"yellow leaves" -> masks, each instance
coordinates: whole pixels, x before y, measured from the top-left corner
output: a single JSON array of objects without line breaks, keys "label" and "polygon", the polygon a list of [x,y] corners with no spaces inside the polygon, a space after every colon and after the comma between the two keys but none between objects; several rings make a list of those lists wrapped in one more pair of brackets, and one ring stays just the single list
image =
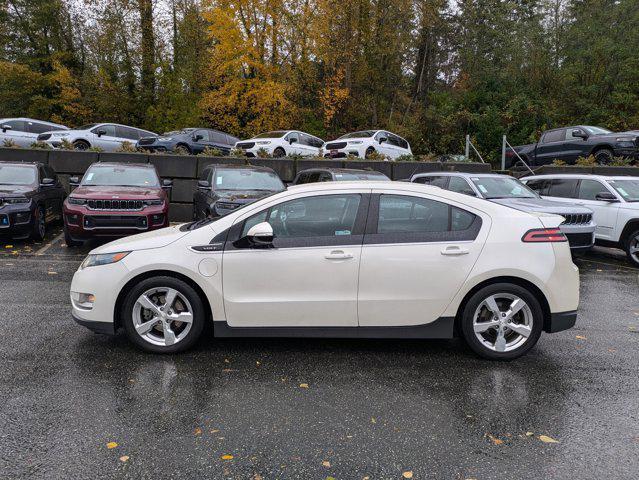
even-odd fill
[{"label": "yellow leaves", "polygon": [[327,467],[325,468],[329,468],[331,467],[331,463],[330,462],[325,460],[325,461],[322,462],[322,466]]},{"label": "yellow leaves", "polygon": [[197,427],[199,428],[195,428],[194,433],[194,435],[198,436],[202,434],[202,432],[201,428]]},{"label": "yellow leaves", "polygon": [[530,437],[534,435],[534,434],[535,433],[529,431],[524,434],[528,437]]},{"label": "yellow leaves", "polygon": [[13,245],[12,245],[8,244],[10,245],[5,245],[6,250],[7,249],[9,249],[13,248]]},{"label": "yellow leaves", "polygon": [[231,460],[235,457],[233,455],[229,454],[225,454],[221,456],[221,459],[227,461]]},{"label": "yellow leaves", "polygon": [[128,455],[124,455],[120,457],[119,460],[124,463],[128,461],[130,457]]},{"label": "yellow leaves", "polygon": [[544,443],[559,443],[558,441],[549,436],[545,435],[539,435],[538,439]]},{"label": "yellow leaves", "polygon": [[581,340],[586,340],[587,338],[587,337],[580,335],[576,335],[575,338]]},{"label": "yellow leaves", "polygon": [[330,125],[332,120],[348,98],[350,93],[349,89],[342,86],[345,74],[343,65],[337,69],[333,75],[327,78],[325,87],[319,92],[319,97],[324,119],[324,124],[327,128]]},{"label": "yellow leaves", "polygon": [[412,479],[413,477],[413,472],[411,471],[406,471],[402,473],[402,477],[406,479]]},{"label": "yellow leaves", "polygon": [[300,388],[307,389],[309,388],[309,385],[306,383],[301,383],[299,386]]},{"label": "yellow leaves", "polygon": [[490,434],[487,434],[486,437],[495,445],[502,445],[504,441]]},{"label": "yellow leaves", "polygon": [[107,443],[106,446],[109,449],[113,449],[117,447],[118,447],[118,443],[112,441]]}]

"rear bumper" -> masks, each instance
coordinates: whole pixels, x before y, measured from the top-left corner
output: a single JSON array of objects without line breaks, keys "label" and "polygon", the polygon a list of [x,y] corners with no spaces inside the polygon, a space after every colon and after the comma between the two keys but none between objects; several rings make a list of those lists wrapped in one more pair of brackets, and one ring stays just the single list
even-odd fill
[{"label": "rear bumper", "polygon": [[569,329],[575,325],[577,317],[577,311],[567,311],[569,312],[551,313],[550,318],[547,319],[544,325],[544,331],[548,333],[554,333]]}]

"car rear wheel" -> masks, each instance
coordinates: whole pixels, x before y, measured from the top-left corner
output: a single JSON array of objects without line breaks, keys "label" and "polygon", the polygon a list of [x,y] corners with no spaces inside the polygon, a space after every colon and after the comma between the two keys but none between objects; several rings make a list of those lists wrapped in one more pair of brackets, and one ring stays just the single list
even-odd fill
[{"label": "car rear wheel", "polygon": [[130,340],[144,350],[156,353],[173,353],[186,350],[194,345],[200,337],[204,327],[206,316],[204,306],[197,292],[187,283],[177,278],[163,276],[149,278],[137,284],[126,296],[122,311],[122,322]]},{"label": "car rear wheel", "polygon": [[273,157],[280,158],[280,157],[284,157],[286,154],[283,148],[279,147],[275,149],[273,153]]},{"label": "car rear wheel", "polygon": [[612,150],[603,148],[605,149],[601,149],[594,153],[594,156],[597,164],[602,165],[607,165],[612,162],[614,158],[614,154]]},{"label": "car rear wheel", "polygon": [[639,229],[630,234],[626,243],[626,253],[630,262],[639,267]]},{"label": "car rear wheel", "polygon": [[34,213],[35,215],[33,229],[31,236],[32,240],[41,241],[45,238],[46,232],[46,225],[45,212],[43,206],[37,206]]},{"label": "car rear wheel", "polygon": [[91,147],[90,146],[87,142],[82,140],[79,140],[73,143],[73,145],[74,149],[82,151],[87,150]]},{"label": "car rear wheel", "polygon": [[369,159],[372,155],[374,155],[376,151],[373,147],[370,147],[366,150],[365,155],[365,159]]},{"label": "car rear wheel", "polygon": [[177,145],[175,148],[175,149],[176,154],[185,155],[190,155],[191,153],[191,151],[188,146],[184,145]]},{"label": "car rear wheel", "polygon": [[501,283],[486,286],[474,294],[467,303],[462,314],[461,325],[464,338],[472,350],[482,357],[495,360],[509,360],[520,357],[531,349],[537,342],[541,334],[543,323],[543,313],[539,302],[533,294],[519,285],[506,283]]}]

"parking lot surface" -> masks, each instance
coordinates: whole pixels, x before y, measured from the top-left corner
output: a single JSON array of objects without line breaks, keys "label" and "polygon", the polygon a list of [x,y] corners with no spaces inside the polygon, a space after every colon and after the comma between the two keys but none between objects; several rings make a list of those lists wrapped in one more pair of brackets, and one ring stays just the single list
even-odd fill
[{"label": "parking lot surface", "polygon": [[639,467],[639,270],[630,267],[618,251],[599,249],[576,261],[582,272],[580,316],[575,329],[542,337],[537,347],[523,358],[504,364],[477,359],[460,341],[391,341],[268,339],[203,340],[194,351],[174,356],[156,356],[137,351],[121,333],[115,337],[98,336],[72,322],[68,297],[71,277],[91,245],[76,250],[65,247],[59,230],[41,244],[0,241],[0,298],[2,326],[0,386],[0,478],[137,478],[338,479],[449,478],[453,479],[582,478],[636,478]]}]

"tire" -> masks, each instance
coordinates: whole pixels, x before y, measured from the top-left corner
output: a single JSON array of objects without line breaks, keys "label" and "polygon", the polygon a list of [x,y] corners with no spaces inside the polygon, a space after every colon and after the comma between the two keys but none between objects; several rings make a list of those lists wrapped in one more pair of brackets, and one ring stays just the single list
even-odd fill
[{"label": "tire", "polygon": [[280,147],[279,147],[275,149],[273,153],[273,157],[278,158],[285,157],[286,155],[286,153],[284,149]]},{"label": "tire", "polygon": [[594,155],[597,165],[607,165],[612,162],[614,158],[614,154],[612,150],[605,148],[595,151]]},{"label": "tire", "polygon": [[[542,309],[538,300],[529,290],[516,284],[506,283],[497,283],[482,288],[469,299],[462,313],[461,322],[461,327],[464,339],[471,349],[480,356],[492,360],[512,360],[525,354],[536,344],[540,337],[543,327],[544,318]],[[514,322],[508,322],[507,311],[516,300],[524,303],[517,304],[521,307],[513,317]],[[500,315],[493,316],[494,306],[498,307]],[[517,325],[517,331],[506,326]],[[484,329],[476,334],[476,328]],[[494,300],[494,305],[490,300]],[[476,323],[476,319],[481,321]]]},{"label": "tire", "polygon": [[639,230],[636,230],[629,235],[625,243],[625,250],[629,261],[635,266],[639,267]]},{"label": "tire", "polygon": [[[168,354],[184,351],[192,347],[200,339],[206,320],[206,315],[204,306],[197,292],[187,283],[177,278],[166,276],[159,276],[146,279],[135,285],[125,298],[121,312],[121,321],[129,339],[138,347],[148,352]],[[170,306],[166,305],[168,293],[174,293],[174,299]],[[144,295],[151,303],[144,303],[150,307],[143,307],[139,301]],[[181,322],[176,318],[185,318]],[[176,315],[175,310],[181,312]],[[167,328],[171,335],[167,335]]]},{"label": "tire", "polygon": [[34,211],[34,222],[33,229],[31,235],[31,239],[37,241],[41,241],[45,239],[46,233],[46,221],[44,208],[41,206],[36,206],[36,208]]},{"label": "tire", "polygon": [[369,159],[371,155],[372,155],[377,151],[372,147],[368,147],[365,153],[365,159]]},{"label": "tire", "polygon": [[185,145],[181,144],[175,147],[175,153],[181,155],[191,155],[192,153],[189,147]]},{"label": "tire", "polygon": [[89,149],[90,147],[89,143],[83,140],[78,140],[73,143],[73,146],[76,151],[77,150],[84,151]]},{"label": "tire", "polygon": [[66,224],[63,228],[64,234],[65,244],[69,247],[77,247],[82,246],[84,242],[73,239],[70,235],[66,226]]}]

